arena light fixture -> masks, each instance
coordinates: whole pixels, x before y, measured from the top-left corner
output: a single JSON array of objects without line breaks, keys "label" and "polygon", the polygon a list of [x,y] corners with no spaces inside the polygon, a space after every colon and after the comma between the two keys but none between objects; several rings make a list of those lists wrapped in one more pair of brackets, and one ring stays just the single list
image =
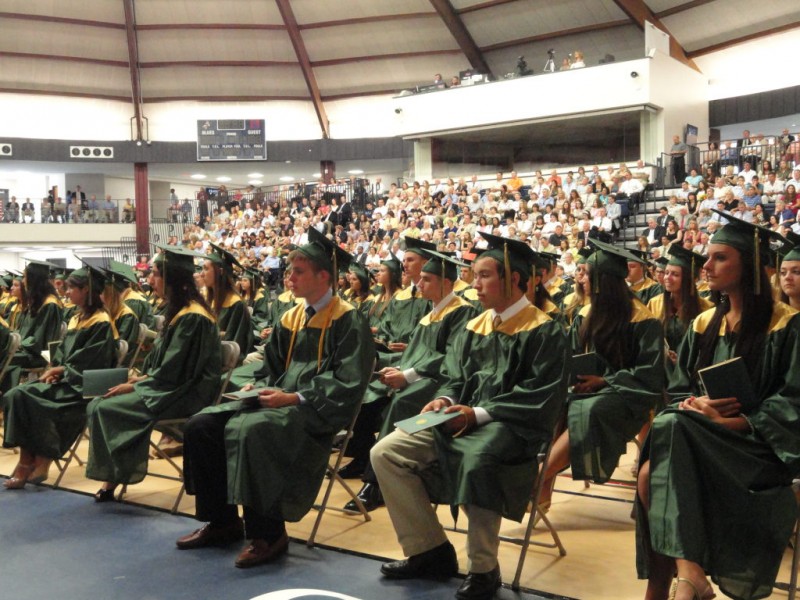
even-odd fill
[{"label": "arena light fixture", "polygon": [[248,181],[248,184],[255,186],[261,185],[263,184],[263,180],[257,179],[252,179]]},{"label": "arena light fixture", "polygon": [[247,175],[248,178],[255,179],[259,179],[263,178],[263,174],[255,172]]},{"label": "arena light fixture", "polygon": [[354,169],[348,171],[348,174],[355,175],[360,175],[364,173],[364,171],[360,169]]},{"label": "arena light fixture", "polygon": [[281,178],[280,176],[280,181],[285,182],[290,182],[294,181],[294,177],[288,176],[282,176]]},{"label": "arena light fixture", "polygon": [[206,178],[206,175],[204,174],[196,173],[198,174],[193,174],[189,177],[196,180],[202,180]]},{"label": "arena light fixture", "polygon": [[226,183],[231,181],[231,178],[227,176],[221,176],[216,178],[216,181],[223,183]]}]

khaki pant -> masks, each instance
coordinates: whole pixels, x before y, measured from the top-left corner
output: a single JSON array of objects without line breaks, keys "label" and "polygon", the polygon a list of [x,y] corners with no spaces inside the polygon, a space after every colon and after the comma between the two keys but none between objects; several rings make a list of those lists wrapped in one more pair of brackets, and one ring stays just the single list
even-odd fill
[{"label": "khaki pant", "polygon": [[[384,496],[385,502],[399,541],[406,556],[412,556],[428,551],[447,541],[447,537],[436,515],[420,474],[437,461],[432,431],[423,431],[411,436],[398,429],[375,444],[371,452],[371,462]],[[501,516],[495,512],[471,505],[464,505],[468,520],[467,549],[469,572],[484,573],[496,568]]]}]

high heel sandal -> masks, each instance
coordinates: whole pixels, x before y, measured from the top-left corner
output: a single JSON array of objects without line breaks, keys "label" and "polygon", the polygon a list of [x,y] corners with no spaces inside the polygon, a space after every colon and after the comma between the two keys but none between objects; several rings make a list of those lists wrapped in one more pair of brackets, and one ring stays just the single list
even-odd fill
[{"label": "high heel sandal", "polygon": [[26,464],[18,463],[11,477],[6,480],[3,485],[7,489],[23,489],[25,486],[34,468],[34,464]]},{"label": "high heel sandal", "polygon": [[702,595],[696,586],[690,579],[679,577],[673,582],[670,592],[668,600],[675,600],[678,586],[682,582],[687,584],[693,589],[693,600],[711,600],[716,597],[711,584],[706,581],[706,587]]},{"label": "high heel sandal", "polygon": [[114,489],[108,489],[100,488],[94,495],[95,502],[100,503],[109,502],[115,500]]},{"label": "high heel sandal", "polygon": [[32,473],[28,479],[28,483],[36,485],[40,484],[49,479],[49,470],[52,463],[51,461],[46,461],[33,469]]}]

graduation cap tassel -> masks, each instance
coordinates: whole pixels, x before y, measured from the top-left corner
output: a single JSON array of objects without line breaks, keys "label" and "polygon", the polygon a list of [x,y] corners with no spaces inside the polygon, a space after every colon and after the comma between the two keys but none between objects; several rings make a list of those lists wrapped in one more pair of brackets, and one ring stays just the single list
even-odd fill
[{"label": "graduation cap tassel", "polygon": [[536,275],[536,267],[534,263],[531,267],[531,274],[530,283],[531,281],[530,291],[527,295],[529,301],[533,304],[535,303],[536,291],[536,285],[535,281]]},{"label": "graduation cap tassel", "polygon": [[338,293],[338,273],[337,254],[335,248],[332,255],[333,272],[334,282],[333,280],[334,293]]},{"label": "graduation cap tassel", "polygon": [[690,276],[691,280],[690,285],[690,296],[695,296],[696,280],[696,274],[695,257],[693,256],[691,257],[690,272]]},{"label": "graduation cap tassel", "polygon": [[508,244],[504,242],[504,279],[505,277],[504,285],[505,283],[504,289],[506,298],[510,298],[512,285],[511,278],[511,267],[508,248]]},{"label": "graduation cap tassel", "polygon": [[444,298],[445,294],[444,295],[445,288],[444,283],[446,268],[446,264],[444,260],[441,260],[441,275],[440,273],[441,279],[440,283],[441,291],[441,295],[442,299]]}]

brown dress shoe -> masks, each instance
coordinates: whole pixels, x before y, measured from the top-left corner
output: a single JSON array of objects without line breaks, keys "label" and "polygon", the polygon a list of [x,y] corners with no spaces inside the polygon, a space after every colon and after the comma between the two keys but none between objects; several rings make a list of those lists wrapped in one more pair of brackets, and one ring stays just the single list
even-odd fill
[{"label": "brown dress shoe", "polygon": [[179,549],[191,549],[228,544],[232,542],[241,540],[244,536],[244,530],[242,520],[237,518],[237,520],[228,525],[222,526],[214,526],[209,523],[191,533],[176,540],[176,544]]},{"label": "brown dress shoe", "polygon": [[248,568],[274,561],[288,551],[288,546],[289,540],[285,531],[282,536],[273,543],[269,543],[262,539],[254,539],[251,544],[240,553],[235,562],[235,566],[239,568]]}]

